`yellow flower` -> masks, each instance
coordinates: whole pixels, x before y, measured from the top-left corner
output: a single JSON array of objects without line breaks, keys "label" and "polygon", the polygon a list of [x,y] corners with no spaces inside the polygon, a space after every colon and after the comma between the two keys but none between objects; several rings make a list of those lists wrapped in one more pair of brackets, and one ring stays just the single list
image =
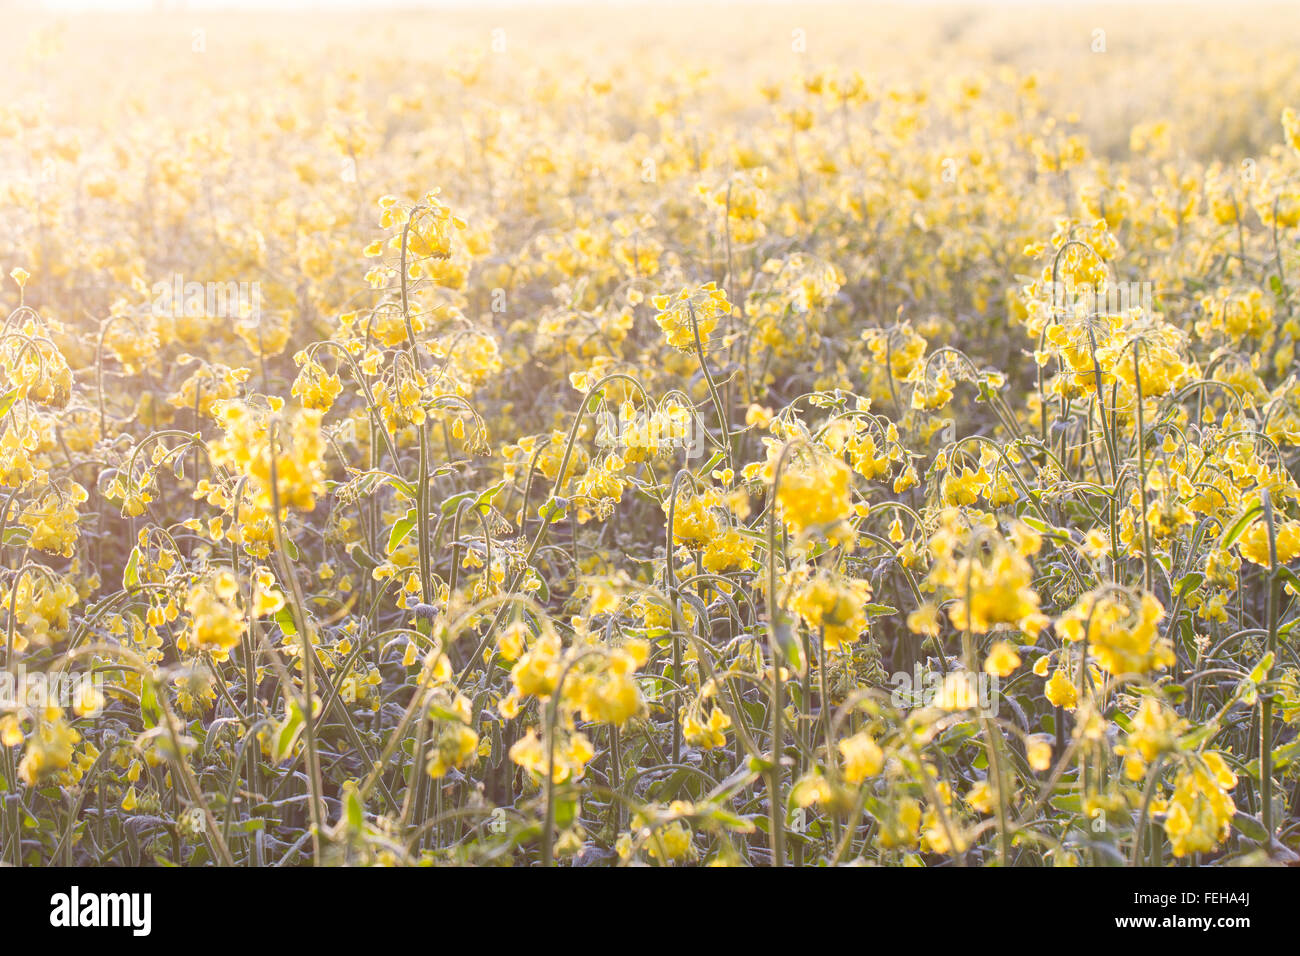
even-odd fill
[{"label": "yellow flower", "polygon": [[695,494],[680,494],[673,506],[673,520],[672,529],[675,542],[695,547],[709,546],[722,532],[722,524],[718,509],[721,504],[721,494],[713,488]]},{"label": "yellow flower", "polygon": [[777,495],[777,501],[781,516],[797,537],[817,530],[822,531],[832,545],[851,540],[852,532],[847,520],[852,514],[852,470],[842,461],[823,455],[810,463],[789,463],[781,474]]},{"label": "yellow flower", "polygon": [[722,531],[707,542],[703,552],[701,562],[705,570],[711,573],[719,573],[744,568],[749,565],[756,543],[754,538],[734,528],[729,527]]},{"label": "yellow flower", "polygon": [[804,584],[790,599],[790,607],[814,633],[820,632],[825,647],[832,652],[839,652],[844,644],[856,642],[867,628],[868,622],[865,606],[871,596],[870,584],[864,580],[818,575]]},{"label": "yellow flower", "polygon": [[1147,765],[1160,754],[1174,749],[1178,736],[1186,731],[1188,723],[1154,697],[1144,697],[1132,721],[1126,742],[1115,749],[1116,754],[1124,758],[1123,766],[1126,777],[1132,781],[1140,781],[1145,776]]},{"label": "yellow flower", "polygon": [[677,820],[656,830],[645,843],[647,854],[655,859],[681,860],[694,857],[694,851],[691,829],[682,821]]},{"label": "yellow flower", "polygon": [[1296,152],[1300,153],[1300,116],[1293,107],[1286,107],[1283,111],[1281,119],[1286,142]]},{"label": "yellow flower", "polygon": [[1005,641],[998,641],[990,649],[984,664],[984,671],[991,676],[1006,677],[1013,673],[1021,664],[1021,660],[1013,645]]},{"label": "yellow flower", "polygon": [[968,805],[977,812],[983,814],[991,814],[995,807],[993,789],[985,779],[976,782],[967,793],[965,798]]},{"label": "yellow flower", "polygon": [[[466,223],[453,215],[448,207],[439,200],[436,190],[425,195],[410,220],[407,238],[408,249],[413,256],[435,259],[448,259],[451,255],[453,229],[464,230]],[[396,208],[390,202],[380,223],[387,226],[395,220],[389,216]]]},{"label": "yellow flower", "polygon": [[914,848],[919,840],[922,817],[922,809],[920,803],[915,798],[905,796],[885,803],[878,818],[881,825],[880,836],[881,845],[887,849],[894,848]]},{"label": "yellow flower", "polygon": [[215,660],[222,661],[227,659],[231,650],[239,644],[246,627],[245,618],[235,599],[235,594],[226,585],[226,578],[234,579],[228,572],[223,572],[213,580],[197,584],[190,589],[186,603],[186,610],[191,619],[190,630],[194,649],[209,651]]},{"label": "yellow flower", "polygon": [[342,384],[338,375],[329,373],[321,366],[312,360],[306,360],[301,354],[297,357],[300,361],[301,368],[291,387],[291,395],[300,399],[305,408],[323,411],[328,411],[342,390]]},{"label": "yellow flower", "polygon": [[511,672],[511,678],[517,694],[521,697],[535,696],[548,699],[558,685],[561,669],[560,656],[562,648],[558,636],[550,631],[540,636],[533,646],[519,658]]},{"label": "yellow flower", "polygon": [[732,308],[723,291],[712,281],[692,289],[687,286],[674,296],[662,295],[655,296],[652,301],[658,312],[654,319],[663,331],[669,345],[680,351],[689,352],[695,350],[697,331],[701,345],[706,346],[721,317],[730,315]]},{"label": "yellow flower", "polygon": [[929,602],[922,604],[907,616],[907,626],[913,633],[931,636],[938,636],[941,626],[938,606]]},{"label": "yellow flower", "polygon": [[804,808],[818,804],[831,804],[835,798],[835,792],[829,781],[822,774],[819,770],[813,770],[797,780],[791,790],[790,799],[797,807]]},{"label": "yellow flower", "polygon": [[[1266,567],[1270,566],[1270,554],[1267,523],[1262,520],[1258,520],[1248,527],[1242,534],[1239,540],[1239,549],[1242,557],[1255,564]],[[1274,523],[1276,557],[1279,565],[1287,564],[1300,555],[1300,520],[1289,520]]]},{"label": "yellow flower", "polygon": [[607,722],[620,726],[644,709],[644,700],[634,674],[639,661],[645,661],[645,642],[635,642],[635,649],[618,649],[609,652],[594,674],[579,674],[570,677],[571,687],[565,687],[570,699],[577,701],[584,721]]},{"label": "yellow flower", "polygon": [[850,784],[858,784],[868,777],[874,776],[882,770],[884,763],[884,753],[872,737],[864,730],[852,736],[838,742],[837,746],[844,761],[844,777]]},{"label": "yellow flower", "polygon": [[71,763],[74,748],[81,738],[80,734],[67,723],[61,709],[55,706],[48,706],[40,710],[34,732],[28,736],[25,754],[18,768],[19,777],[27,786],[35,786],[68,769]]},{"label": "yellow flower", "polygon": [[[248,403],[231,400],[217,403],[215,410],[224,431],[223,437],[211,444],[213,462],[231,467],[248,478],[247,494],[254,506],[264,513],[270,513],[277,503],[282,512],[291,509],[310,511],[315,507],[316,499],[325,493],[323,456],[325,444],[320,432],[321,410],[308,408],[285,413],[277,401],[270,409],[257,408]],[[274,486],[271,478],[273,469],[276,476]]]},{"label": "yellow flower", "polygon": [[1047,682],[1045,691],[1047,699],[1055,706],[1062,707],[1068,710],[1074,710],[1078,702],[1078,696],[1076,687],[1064,670],[1058,668]]},{"label": "yellow flower", "polygon": [[472,728],[472,705],[468,698],[458,693],[448,702],[446,692],[439,690],[430,709],[434,727],[431,745],[427,755],[426,770],[433,779],[440,779],[451,769],[462,767],[477,753],[479,736]]},{"label": "yellow flower", "polygon": [[984,535],[964,530],[955,508],[942,512],[940,526],[931,537],[930,548],[934,561],[927,580],[930,585],[951,595],[953,599],[945,608],[954,628],[983,634],[1002,624],[1014,624],[1033,640],[1048,621],[1040,610],[1040,600],[1032,585],[1033,571],[1028,561],[1016,546],[999,535]]},{"label": "yellow flower", "polygon": [[[555,747],[555,762],[550,774],[554,783],[563,783],[570,780],[580,780],[584,776],[586,765],[594,755],[594,749],[584,734],[572,732],[565,740],[557,741]],[[548,749],[534,728],[529,728],[525,736],[512,745],[509,755],[513,762],[539,776],[546,776],[548,768]]]},{"label": "yellow flower", "polygon": [[1056,622],[1056,629],[1064,641],[1077,644],[1086,640],[1088,649],[1102,669],[1111,674],[1145,674],[1155,670],[1163,670],[1175,663],[1171,641],[1158,633],[1158,626],[1164,615],[1164,608],[1154,595],[1144,594],[1138,598],[1136,608],[1126,596],[1110,590],[1099,589],[1087,592]]},{"label": "yellow flower", "polygon": [[1044,734],[1030,735],[1026,742],[1026,759],[1032,769],[1038,772],[1045,772],[1050,768],[1052,756],[1052,746],[1050,737]]},{"label": "yellow flower", "polygon": [[21,744],[24,738],[19,720],[12,713],[0,718],[0,745],[7,747],[15,747]]},{"label": "yellow flower", "polygon": [[683,718],[683,735],[688,743],[703,750],[720,748],[726,745],[726,731],[731,725],[731,719],[721,707],[713,706],[707,718],[702,720],[697,710],[688,711]]},{"label": "yellow flower", "polygon": [[1182,768],[1175,779],[1174,790],[1165,811],[1164,829],[1175,857],[1181,858],[1191,853],[1212,851],[1229,836],[1236,807],[1228,792],[1236,786],[1237,778],[1220,754],[1208,751],[1200,758],[1190,757],[1190,766]]}]

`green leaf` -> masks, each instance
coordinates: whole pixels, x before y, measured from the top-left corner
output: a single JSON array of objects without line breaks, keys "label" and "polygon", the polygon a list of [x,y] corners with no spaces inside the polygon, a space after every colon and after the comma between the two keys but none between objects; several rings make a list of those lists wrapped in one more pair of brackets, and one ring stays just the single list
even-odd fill
[{"label": "green leaf", "polygon": [[360,543],[354,543],[349,551],[349,555],[356,564],[363,569],[370,570],[377,566],[378,563],[367,553]]},{"label": "green leaf", "polygon": [[3,540],[6,545],[21,545],[25,544],[30,540],[31,532],[29,528],[22,526],[14,526],[6,529]]},{"label": "green leaf", "polygon": [[710,818],[737,832],[744,833],[753,833],[755,828],[752,820],[738,815],[724,808],[711,804],[708,809],[707,814]]},{"label": "green leaf", "polygon": [[19,395],[19,387],[16,386],[0,396],[0,416],[7,414],[15,403]]},{"label": "green leaf", "polygon": [[800,648],[788,621],[783,617],[779,616],[771,630],[772,637],[784,657],[796,671],[802,669],[802,657]]},{"label": "green leaf", "polygon": [[305,718],[297,701],[290,701],[286,718],[277,730],[273,740],[272,760],[277,763],[289,756],[296,741],[305,726]]},{"label": "green leaf", "polygon": [[436,704],[431,704],[428,709],[429,716],[442,721],[452,722],[458,724],[463,722],[461,716],[453,710]]},{"label": "green leaf", "polygon": [[349,785],[346,789],[345,806],[345,815],[348,826],[353,829],[360,830],[364,825],[364,809],[355,787]]},{"label": "green leaf", "polygon": [[1083,807],[1083,799],[1078,793],[1059,796],[1049,801],[1053,807],[1065,813],[1077,814],[1082,813]]},{"label": "green leaf", "polygon": [[576,820],[579,808],[577,799],[563,799],[555,801],[555,822],[558,827],[567,828]]},{"label": "green leaf", "polygon": [[1204,579],[1204,574],[1197,572],[1193,572],[1183,576],[1175,583],[1175,593],[1178,598],[1184,598],[1190,593],[1200,586]]},{"label": "green leaf", "polygon": [[1250,839],[1262,842],[1268,841],[1268,833],[1262,822],[1254,816],[1238,811],[1233,817],[1233,826]]},{"label": "green leaf", "polygon": [[748,765],[749,770],[756,774],[763,774],[768,772],[776,766],[769,758],[758,756],[750,756]]},{"label": "green leaf", "polygon": [[457,509],[460,503],[473,497],[475,493],[472,491],[465,491],[450,496],[442,502],[440,509],[442,514],[448,516],[452,515]]},{"label": "green leaf", "polygon": [[1180,747],[1186,750],[1194,749],[1210,739],[1219,729],[1216,722],[1211,722],[1199,726],[1189,733],[1180,738],[1178,742]]},{"label": "green leaf", "polygon": [[555,523],[564,519],[568,515],[567,502],[561,503],[561,499],[551,496],[538,510],[538,516],[549,523]]},{"label": "green leaf", "polygon": [[133,548],[123,573],[123,588],[128,589],[139,584],[138,565],[140,554],[138,546]]},{"label": "green leaf", "polygon": [[502,480],[493,485],[478,495],[474,503],[474,507],[482,514],[487,515],[490,506],[506,485],[506,481]]},{"label": "green leaf", "polygon": [[146,729],[152,729],[157,726],[160,717],[161,711],[154,686],[151,680],[145,679],[143,685],[140,700],[142,718]]},{"label": "green leaf", "polygon": [[726,456],[723,451],[717,451],[711,457],[696,473],[700,475],[705,475],[709,473],[725,460]]},{"label": "green leaf", "polygon": [[387,546],[387,550],[390,555],[394,553],[415,527],[417,522],[418,513],[416,508],[412,508],[407,511],[406,515],[396,521],[390,530]]},{"label": "green leaf", "polygon": [[275,614],[273,618],[275,622],[286,636],[292,636],[298,633],[291,609],[286,605],[278,610]]},{"label": "green leaf", "polygon": [[1026,514],[1021,514],[1018,519],[1039,533],[1044,533],[1048,532],[1050,527],[1047,523],[1036,517]]},{"label": "green leaf", "polygon": [[1250,673],[1249,679],[1255,683],[1258,684],[1264,681],[1272,668],[1274,660],[1274,653],[1270,651],[1260,661]]},{"label": "green leaf", "polygon": [[1258,514],[1262,511],[1262,506],[1257,504],[1251,506],[1226,529],[1220,539],[1220,548],[1227,548],[1235,542]]},{"label": "green leaf", "polygon": [[1273,750],[1273,763],[1275,771],[1280,772],[1300,759],[1300,740],[1294,740]]}]

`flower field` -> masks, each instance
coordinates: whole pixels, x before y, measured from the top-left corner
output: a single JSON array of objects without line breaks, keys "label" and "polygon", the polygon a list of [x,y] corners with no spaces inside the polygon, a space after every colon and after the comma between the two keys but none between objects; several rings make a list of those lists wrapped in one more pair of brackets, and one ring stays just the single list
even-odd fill
[{"label": "flower field", "polygon": [[1300,846],[1300,14],[1294,9],[1042,7],[673,6],[55,15],[0,11],[0,864],[20,865],[1159,866],[1296,863]]}]

